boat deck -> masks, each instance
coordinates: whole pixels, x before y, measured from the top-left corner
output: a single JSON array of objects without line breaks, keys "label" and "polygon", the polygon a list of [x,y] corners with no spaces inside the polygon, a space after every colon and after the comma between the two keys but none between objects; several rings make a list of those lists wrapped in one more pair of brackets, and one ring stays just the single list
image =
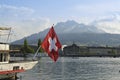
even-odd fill
[{"label": "boat deck", "polygon": [[11,60],[13,61],[9,61],[9,63],[19,63],[24,62],[22,63],[26,62],[30,62],[33,61],[31,62],[36,61],[38,60],[16,60],[18,61]]}]

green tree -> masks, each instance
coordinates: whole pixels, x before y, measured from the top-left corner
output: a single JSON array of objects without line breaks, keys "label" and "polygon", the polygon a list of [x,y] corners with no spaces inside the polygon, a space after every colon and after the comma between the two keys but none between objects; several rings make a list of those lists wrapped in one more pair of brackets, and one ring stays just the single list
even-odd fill
[{"label": "green tree", "polygon": [[28,43],[26,38],[24,41],[24,48],[27,49],[28,47]]},{"label": "green tree", "polygon": [[25,53],[23,54],[28,53],[34,53],[34,49],[33,49],[29,46],[28,45],[27,39],[25,39],[24,42],[24,44],[22,48],[21,47],[21,52]]},{"label": "green tree", "polygon": [[[41,39],[38,39],[38,49],[40,47],[42,42],[41,43]],[[43,52],[43,50],[44,49],[40,48],[39,52]]]},{"label": "green tree", "polygon": [[41,43],[41,39],[38,39],[38,47],[40,47]]}]

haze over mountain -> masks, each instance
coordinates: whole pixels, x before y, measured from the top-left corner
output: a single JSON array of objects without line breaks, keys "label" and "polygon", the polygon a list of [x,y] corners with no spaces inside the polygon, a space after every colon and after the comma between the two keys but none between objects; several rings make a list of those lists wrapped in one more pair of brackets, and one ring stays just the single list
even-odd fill
[{"label": "haze over mountain", "polygon": [[[106,32],[102,30],[97,28],[96,26],[92,25],[86,25],[81,23],[81,24],[78,23],[72,20],[70,20],[65,22],[60,22],[55,25],[54,28],[56,32],[57,33],[60,40],[62,44],[70,44],[74,42],[78,44],[87,45],[118,45],[118,42],[120,42],[119,39],[120,41],[120,35],[104,33]],[[25,38],[28,40],[29,44],[37,44],[37,42],[39,38],[43,40],[47,33],[48,33],[49,29],[47,29],[41,32],[37,33],[36,33],[17,41],[13,42],[15,44],[23,44]]]},{"label": "haze over mountain", "polygon": [[70,20],[65,22],[61,22],[55,25],[55,29],[57,33],[104,33],[104,31],[99,29],[96,27],[92,25],[86,25],[81,23],[81,24],[78,23],[72,20],[70,21]]}]

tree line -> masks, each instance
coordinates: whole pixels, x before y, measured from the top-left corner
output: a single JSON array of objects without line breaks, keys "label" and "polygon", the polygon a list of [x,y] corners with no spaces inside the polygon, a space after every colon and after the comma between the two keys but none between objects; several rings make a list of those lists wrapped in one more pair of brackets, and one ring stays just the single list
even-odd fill
[{"label": "tree line", "polygon": [[[27,39],[25,39],[24,42],[23,46],[21,47],[20,51],[25,54],[26,53],[34,53],[36,51],[31,47],[29,45]],[[38,40],[37,48],[39,48],[40,47],[41,43],[41,39]],[[44,52],[42,48],[40,48],[41,49],[37,52]]]}]

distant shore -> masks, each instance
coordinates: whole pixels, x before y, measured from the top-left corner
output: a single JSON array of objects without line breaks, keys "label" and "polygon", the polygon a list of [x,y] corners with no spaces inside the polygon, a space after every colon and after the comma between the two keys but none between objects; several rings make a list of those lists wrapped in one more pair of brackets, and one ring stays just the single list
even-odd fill
[{"label": "distant shore", "polygon": [[60,55],[60,57],[115,57],[113,58],[117,57],[120,57],[120,55]]}]

